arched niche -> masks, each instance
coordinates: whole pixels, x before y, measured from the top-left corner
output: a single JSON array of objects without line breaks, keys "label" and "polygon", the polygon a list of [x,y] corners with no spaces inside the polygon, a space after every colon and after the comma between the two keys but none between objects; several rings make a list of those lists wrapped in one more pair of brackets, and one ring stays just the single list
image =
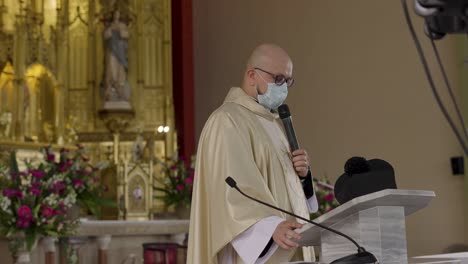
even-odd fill
[{"label": "arched niche", "polygon": [[13,113],[15,105],[14,100],[14,70],[13,66],[10,62],[6,62],[3,66],[0,75],[0,113],[7,112]]},{"label": "arched niche", "polygon": [[59,108],[58,101],[59,92],[56,78],[49,69],[38,63],[36,63],[31,65],[26,69],[24,79],[25,92],[24,97],[24,114],[25,126],[24,130],[25,138],[28,140],[52,143],[56,141],[58,123],[59,121],[58,110]]}]

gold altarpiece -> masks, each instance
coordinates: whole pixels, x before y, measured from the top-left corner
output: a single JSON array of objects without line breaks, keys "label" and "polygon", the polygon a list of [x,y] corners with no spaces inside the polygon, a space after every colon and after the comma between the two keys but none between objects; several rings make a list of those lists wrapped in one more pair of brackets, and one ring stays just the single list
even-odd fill
[{"label": "gold altarpiece", "polygon": [[[171,6],[170,0],[0,0],[0,66],[2,70],[0,76],[0,148],[4,150],[17,149],[20,158],[27,158],[35,155],[37,149],[51,143],[55,148],[72,147],[78,142],[88,148],[91,161],[109,160],[112,165],[103,172],[102,179],[110,187],[109,194],[119,202],[119,210],[108,210],[106,218],[135,219],[145,219],[153,211],[161,210],[161,205],[152,198],[152,184],[159,171],[151,161],[154,157],[163,159],[175,155],[177,147],[172,93]],[[108,61],[109,43],[116,29],[126,38],[115,46],[125,44],[125,48],[116,53],[119,60]],[[125,80],[125,86],[109,80],[109,76],[116,73],[119,81]],[[114,95],[107,96],[106,86],[115,84]],[[115,62],[120,63],[120,71],[114,71]],[[120,88],[124,89],[128,96],[120,96]]]}]

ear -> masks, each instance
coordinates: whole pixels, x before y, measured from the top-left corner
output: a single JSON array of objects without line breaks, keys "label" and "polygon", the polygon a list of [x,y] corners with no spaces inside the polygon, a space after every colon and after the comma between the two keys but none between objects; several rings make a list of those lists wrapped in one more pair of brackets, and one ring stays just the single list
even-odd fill
[{"label": "ear", "polygon": [[256,79],[255,77],[256,73],[254,69],[251,69],[247,70],[246,74],[248,78],[248,85],[250,86],[254,86],[256,83]]}]

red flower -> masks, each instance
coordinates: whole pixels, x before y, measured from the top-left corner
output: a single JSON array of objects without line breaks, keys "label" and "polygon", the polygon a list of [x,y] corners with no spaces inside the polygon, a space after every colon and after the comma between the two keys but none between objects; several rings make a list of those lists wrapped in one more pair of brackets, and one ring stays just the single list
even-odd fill
[{"label": "red flower", "polygon": [[72,181],[72,184],[74,188],[76,188],[80,187],[84,185],[83,181],[80,179],[76,179]]},{"label": "red flower", "polygon": [[28,206],[24,205],[22,206],[18,209],[17,213],[19,217],[27,219],[31,219],[32,218],[32,214],[31,210]]},{"label": "red flower", "polygon": [[52,188],[51,191],[56,194],[60,194],[61,193],[65,190],[66,186],[62,181],[59,181],[55,183]]},{"label": "red flower", "polygon": [[182,184],[180,184],[176,186],[176,189],[179,191],[183,191],[184,187]]},{"label": "red flower", "polygon": [[19,228],[25,228],[23,229],[29,228],[29,227],[31,223],[31,219],[23,218],[18,218],[16,222],[16,226]]},{"label": "red flower", "polygon": [[8,189],[4,189],[2,193],[4,197],[12,198],[17,197],[18,199],[22,199],[23,197],[23,195],[21,191],[19,190]]},{"label": "red flower", "polygon": [[47,161],[54,161],[55,159],[55,155],[53,154],[47,154]]},{"label": "red flower", "polygon": [[54,210],[48,206],[44,206],[41,211],[41,215],[44,217],[48,219],[49,218],[53,216],[54,214]]},{"label": "red flower", "polygon": [[324,198],[325,201],[333,201],[335,198],[333,194],[334,193],[331,193],[327,194]]},{"label": "red flower", "polygon": [[188,185],[192,185],[193,183],[193,178],[188,177],[188,178],[185,179],[185,183]]},{"label": "red flower", "polygon": [[32,187],[33,188],[30,188],[31,195],[32,194],[35,196],[39,196],[41,193],[40,189]]},{"label": "red flower", "polygon": [[30,170],[29,172],[34,178],[38,179],[42,179],[45,175],[42,171],[38,170]]}]

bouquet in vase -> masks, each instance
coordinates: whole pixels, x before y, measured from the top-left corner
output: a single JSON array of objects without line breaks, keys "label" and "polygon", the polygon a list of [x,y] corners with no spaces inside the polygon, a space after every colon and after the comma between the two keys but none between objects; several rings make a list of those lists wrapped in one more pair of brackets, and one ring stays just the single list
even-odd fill
[{"label": "bouquet in vase", "polygon": [[78,218],[69,217],[69,210],[78,203],[94,207],[96,201],[90,202],[92,196],[98,194],[99,186],[94,174],[100,169],[87,163],[87,159],[83,154],[83,148],[79,147],[75,153],[62,149],[58,158],[49,147],[42,150],[44,159],[38,162],[25,162],[25,170],[19,170],[15,153],[11,153],[9,168],[3,167],[0,183],[1,192],[0,197],[0,234],[10,238],[16,238],[20,237],[24,239],[27,250],[31,250],[39,236],[63,236],[72,234],[78,225]]},{"label": "bouquet in vase", "polygon": [[188,208],[190,207],[191,201],[194,177],[194,167],[195,157],[193,156],[190,162],[186,162],[184,158],[178,157],[180,158],[171,159],[166,162],[157,159],[157,164],[161,165],[162,168],[161,173],[161,178],[156,178],[157,185],[154,188],[157,194],[154,198],[162,200],[166,208],[168,208],[172,206],[176,208],[182,206]]}]

